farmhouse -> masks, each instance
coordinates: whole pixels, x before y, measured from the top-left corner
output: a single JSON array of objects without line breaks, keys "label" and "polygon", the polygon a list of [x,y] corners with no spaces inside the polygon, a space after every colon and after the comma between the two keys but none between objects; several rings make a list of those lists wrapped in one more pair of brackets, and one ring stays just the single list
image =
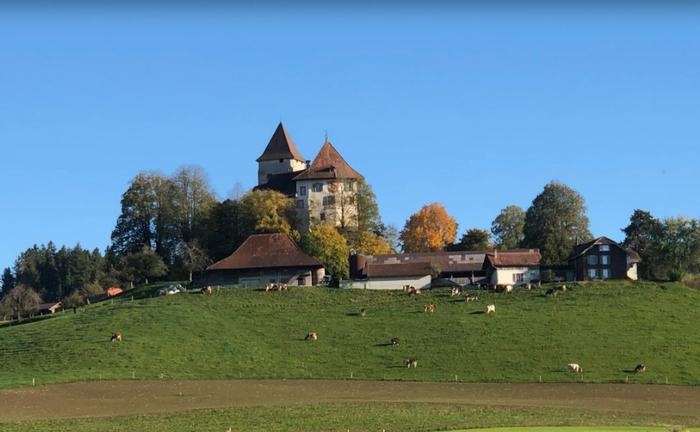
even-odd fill
[{"label": "farmhouse", "polygon": [[594,240],[576,246],[568,259],[569,265],[572,269],[576,280],[613,279],[626,279],[637,280],[637,265],[641,260],[637,252],[631,249],[626,249],[614,241],[603,236]]},{"label": "farmhouse", "polygon": [[315,259],[303,253],[286,234],[276,233],[274,234],[255,234],[247,238],[240,247],[229,256],[213,264],[206,269],[204,276],[204,284],[226,284],[246,286],[260,286],[270,283],[283,283],[300,286],[316,285],[326,275],[323,266]]},{"label": "farmhouse", "polygon": [[409,285],[419,288],[425,288],[431,285],[431,276],[448,279],[461,285],[477,282],[484,279],[485,275],[484,264],[486,253],[469,251],[451,251],[447,252],[413,253],[377,255],[354,255],[350,257],[350,273],[352,281],[350,286],[356,288],[381,289],[400,289],[405,285]]},{"label": "farmhouse", "polygon": [[496,287],[515,286],[519,286],[540,280],[540,267],[541,255],[538,249],[524,249],[520,250],[499,251],[495,250],[486,254],[486,258],[484,265],[489,285]]},{"label": "farmhouse", "polygon": [[62,302],[53,302],[49,303],[40,303],[37,307],[38,313],[41,315],[49,314],[53,314],[61,310],[62,306]]},{"label": "farmhouse", "polygon": [[305,161],[292,139],[280,122],[263,153],[258,159],[258,185],[255,189],[269,189],[278,191],[294,199],[298,217],[303,230],[307,230],[312,224],[324,224],[340,227],[350,227],[357,226],[357,211],[354,198],[358,188],[357,183],[364,178],[347,163],[334,146],[326,139],[317,155],[313,161]]}]

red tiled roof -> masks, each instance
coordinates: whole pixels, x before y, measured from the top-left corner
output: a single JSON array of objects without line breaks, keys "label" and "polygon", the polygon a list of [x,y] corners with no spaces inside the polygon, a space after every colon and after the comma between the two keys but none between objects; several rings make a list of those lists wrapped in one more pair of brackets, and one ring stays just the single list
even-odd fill
[{"label": "red tiled roof", "polygon": [[240,247],[229,256],[209,266],[206,270],[226,270],[281,267],[323,267],[318,261],[302,252],[286,234],[275,233],[273,234],[255,234],[247,238]]},{"label": "red tiled roof", "polygon": [[363,179],[363,176],[351,167],[343,158],[330,142],[326,141],[321,148],[319,152],[309,168],[294,178],[294,180],[329,179]]},{"label": "red tiled roof", "polygon": [[487,253],[487,259],[493,267],[509,267],[520,266],[527,267],[540,265],[541,255],[538,249],[526,249],[522,250],[498,251]]},{"label": "red tiled roof", "polygon": [[283,159],[293,159],[304,162],[305,160],[284,127],[280,121],[277,128],[273,134],[267,146],[262,154],[257,160],[258,162],[263,161]]},{"label": "red tiled roof", "polygon": [[431,267],[439,268],[440,272],[445,273],[461,273],[482,270],[485,257],[485,252],[475,251],[451,251],[447,252],[406,253],[398,254],[375,255],[367,256],[367,264],[372,265],[383,264],[401,266],[414,263],[421,263],[426,264]]}]

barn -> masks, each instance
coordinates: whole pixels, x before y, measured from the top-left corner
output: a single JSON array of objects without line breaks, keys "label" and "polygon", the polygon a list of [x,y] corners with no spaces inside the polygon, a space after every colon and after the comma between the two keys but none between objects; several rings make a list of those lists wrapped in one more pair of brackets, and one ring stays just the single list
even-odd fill
[{"label": "barn", "polygon": [[262,286],[269,283],[285,283],[289,285],[304,286],[317,285],[326,273],[320,262],[304,253],[297,246],[286,234],[275,233],[273,234],[255,234],[247,238],[240,247],[229,256],[209,266],[204,273],[204,283],[214,285]]}]

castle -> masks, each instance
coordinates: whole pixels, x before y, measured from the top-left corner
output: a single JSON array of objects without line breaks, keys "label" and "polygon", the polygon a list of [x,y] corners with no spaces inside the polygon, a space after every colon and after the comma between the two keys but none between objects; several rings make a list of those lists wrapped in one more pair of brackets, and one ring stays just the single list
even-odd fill
[{"label": "castle", "polygon": [[350,166],[330,142],[326,139],[313,161],[307,161],[301,154],[283,125],[279,123],[266,148],[258,159],[258,185],[255,189],[269,189],[278,191],[294,199],[298,219],[303,230],[308,230],[313,224],[325,224],[343,228],[352,228],[358,225],[356,199],[359,182],[364,180],[363,176]]}]

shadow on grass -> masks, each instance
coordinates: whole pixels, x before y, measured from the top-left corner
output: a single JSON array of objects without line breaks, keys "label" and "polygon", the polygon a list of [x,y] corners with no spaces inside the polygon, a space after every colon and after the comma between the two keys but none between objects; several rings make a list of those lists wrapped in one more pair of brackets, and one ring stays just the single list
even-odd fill
[{"label": "shadow on grass", "polygon": [[472,315],[476,315],[485,314],[486,312],[482,310],[476,310],[469,313]]}]

